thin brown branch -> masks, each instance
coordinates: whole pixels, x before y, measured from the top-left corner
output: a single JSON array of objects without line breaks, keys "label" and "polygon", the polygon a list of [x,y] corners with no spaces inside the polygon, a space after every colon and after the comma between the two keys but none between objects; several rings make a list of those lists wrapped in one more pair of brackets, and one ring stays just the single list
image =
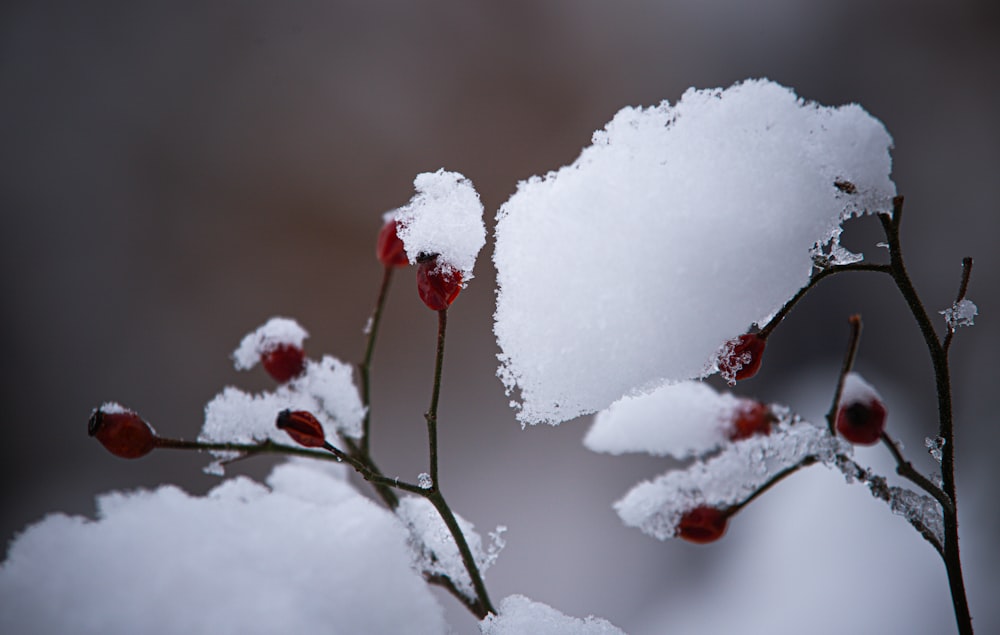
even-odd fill
[{"label": "thin brown branch", "polygon": [[860,315],[854,314],[849,319],[851,330],[848,345],[839,375],[831,406],[826,416],[829,431],[832,436],[836,436],[835,424],[846,377],[852,369],[859,345],[862,323]]}]

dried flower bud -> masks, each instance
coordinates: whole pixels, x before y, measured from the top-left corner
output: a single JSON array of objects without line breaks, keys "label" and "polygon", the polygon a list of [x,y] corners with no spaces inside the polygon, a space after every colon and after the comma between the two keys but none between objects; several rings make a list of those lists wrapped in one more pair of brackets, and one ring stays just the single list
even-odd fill
[{"label": "dried flower bud", "polygon": [[286,409],[279,413],[276,420],[276,427],[285,431],[295,441],[304,447],[322,447],[325,443],[325,435],[322,425],[309,411],[293,411]]},{"label": "dried flower bud", "polygon": [[114,403],[107,403],[92,413],[88,423],[88,434],[96,438],[111,453],[122,458],[132,459],[141,457],[152,451],[156,444],[155,434],[151,426],[134,412]]}]

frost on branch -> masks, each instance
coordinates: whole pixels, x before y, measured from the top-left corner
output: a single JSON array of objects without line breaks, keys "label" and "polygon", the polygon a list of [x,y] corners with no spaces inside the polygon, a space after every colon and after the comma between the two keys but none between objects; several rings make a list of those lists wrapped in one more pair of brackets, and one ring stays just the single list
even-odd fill
[{"label": "frost on branch", "polygon": [[971,301],[967,299],[963,299],[955,303],[949,308],[939,312],[944,316],[947,326],[952,333],[959,327],[974,325],[974,319],[978,314],[978,307]]},{"label": "frost on branch", "polygon": [[420,575],[411,569],[405,531],[394,516],[359,494],[344,478],[341,466],[296,462],[278,466],[268,480],[269,488],[242,477],[224,482],[204,497],[193,497],[174,487],[99,497],[97,521],[54,513],[16,537],[0,572],[0,633],[71,633],[81,635],[186,635],[190,633],[406,633],[439,634],[448,632],[441,609]]},{"label": "frost on branch", "polygon": [[[416,571],[448,577],[462,594],[474,601],[477,597],[457,546],[445,523],[431,502],[421,497],[409,496],[401,499],[396,514],[409,532],[409,542],[413,555],[413,565]],[[496,531],[490,533],[491,543],[484,548],[481,538],[472,524],[456,514],[456,518],[481,575],[494,564],[505,544],[502,535],[506,527],[498,527]]]},{"label": "frost on branch", "polygon": [[558,422],[605,408],[623,396],[648,391],[666,383],[701,377],[713,372],[715,355],[723,344],[769,318],[809,280],[817,245],[830,245],[826,252],[844,258],[836,247],[843,219],[859,214],[890,211],[895,188],[889,177],[891,140],[883,125],[855,104],[832,109],[800,100],[792,91],[767,81],[748,81],[724,90],[688,90],[677,104],[622,109],[572,165],[524,182],[498,212],[495,256],[499,287],[494,330],[501,349],[499,375],[509,391],[519,390],[521,423]]},{"label": "frost on branch", "polygon": [[872,473],[869,469],[860,466],[846,457],[838,457],[834,464],[845,476],[848,483],[856,481],[867,485],[873,496],[888,503],[892,512],[904,518],[920,533],[940,550],[944,544],[944,524],[943,513],[939,503],[929,496],[896,486],[889,486],[885,478]]},{"label": "frost on branch", "polygon": [[471,279],[476,257],[485,243],[485,227],[482,219],[483,207],[478,194],[470,181],[461,174],[442,170],[436,172],[419,174],[414,182],[417,193],[409,203],[395,212],[394,216],[398,223],[397,234],[404,244],[407,256],[412,265],[421,254],[438,254],[438,262],[460,272],[465,283]]},{"label": "frost on branch", "polygon": [[850,456],[852,450],[848,444],[831,436],[826,429],[804,422],[781,421],[768,436],[755,436],[727,445],[719,454],[708,460],[695,462],[686,468],[669,472],[653,480],[639,483],[614,505],[624,523],[660,540],[676,536],[678,523],[685,512],[700,507],[726,508],[743,501],[782,471],[797,465],[810,456],[823,463],[832,463],[837,455]]},{"label": "frost on branch", "polygon": [[662,387],[646,395],[622,398],[597,415],[591,428],[584,439],[584,445],[591,451],[618,454],[629,452],[644,452],[658,456],[670,455],[680,459],[707,454],[727,442],[734,416],[744,401],[728,393],[719,393],[701,382],[690,381]]},{"label": "frost on branch", "polygon": [[626,635],[622,631],[605,620],[593,616],[582,619],[567,616],[549,606],[520,595],[514,595],[504,598],[500,603],[498,615],[488,615],[480,624],[480,629],[483,635],[523,635],[529,633],[533,635]]}]

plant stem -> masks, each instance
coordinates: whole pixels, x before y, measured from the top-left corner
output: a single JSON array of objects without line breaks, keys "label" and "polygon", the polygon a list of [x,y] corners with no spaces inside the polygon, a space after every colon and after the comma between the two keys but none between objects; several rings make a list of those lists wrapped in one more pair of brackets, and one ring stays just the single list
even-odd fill
[{"label": "plant stem", "polygon": [[855,271],[867,271],[885,273],[891,272],[888,264],[853,263],[852,264],[832,266],[821,270],[813,274],[806,285],[801,289],[788,301],[782,307],[758,332],[758,336],[765,340],[803,297],[815,286],[825,278],[839,273]]},{"label": "plant stem", "polygon": [[836,436],[835,423],[846,377],[852,369],[859,343],[862,326],[861,316],[856,314],[850,317],[851,332],[848,347],[843,362],[831,406],[826,416],[829,431],[832,436]]},{"label": "plant stem", "polygon": [[434,376],[431,401],[429,408],[425,416],[428,434],[429,462],[429,473],[433,490],[438,488],[438,452],[437,429],[437,415],[443,366],[443,362],[447,323],[447,308],[438,311],[438,322],[437,343]]},{"label": "plant stem", "polygon": [[361,395],[365,412],[362,427],[362,434],[359,451],[365,455],[369,455],[371,410],[370,387],[370,370],[382,313],[385,305],[392,278],[393,266],[384,266],[383,275],[375,306],[368,325],[366,349],[362,361],[358,366],[361,386]]},{"label": "plant stem", "polygon": [[903,262],[899,228],[902,219],[903,196],[893,198],[893,215],[880,214],[879,219],[885,231],[890,250],[890,261],[891,275],[908,306],[923,335],[933,366],[937,393],[939,422],[939,435],[943,440],[941,467],[942,471],[942,489],[951,501],[951,506],[944,509],[945,540],[943,557],[947,572],[958,628],[961,635],[971,635],[973,631],[970,611],[968,605],[960,561],[955,476],[955,457],[950,373],[947,351],[939,340],[929,316],[914,287]]},{"label": "plant stem", "polygon": [[817,462],[817,457],[813,456],[806,456],[798,463],[778,472],[770,479],[762,485],[744,500],[727,508],[728,513],[732,515],[738,512],[751,502],[766,492],[775,485],[792,474],[803,468],[811,465]]},{"label": "plant stem", "polygon": [[938,487],[914,468],[912,464],[903,457],[896,443],[887,433],[882,432],[881,439],[895,459],[897,464],[896,473],[910,480],[937,500],[943,509],[949,509],[953,507],[952,503],[942,489]]},{"label": "plant stem", "polygon": [[[965,298],[967,291],[972,269],[973,260],[970,256],[963,259],[963,270],[959,290],[956,297],[955,306]],[[949,328],[944,340],[943,348],[946,355],[949,351],[955,332],[954,328]]]}]

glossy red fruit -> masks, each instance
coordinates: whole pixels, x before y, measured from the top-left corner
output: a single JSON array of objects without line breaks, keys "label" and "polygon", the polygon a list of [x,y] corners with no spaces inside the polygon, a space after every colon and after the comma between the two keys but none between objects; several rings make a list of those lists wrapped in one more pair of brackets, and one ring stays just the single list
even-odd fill
[{"label": "glossy red fruit", "polygon": [[282,343],[274,346],[261,354],[261,362],[266,371],[279,383],[285,383],[301,374],[305,368],[305,354],[303,348],[290,344]]},{"label": "glossy red fruit", "polygon": [[762,356],[767,342],[756,333],[748,333],[730,341],[726,347],[726,354],[718,360],[719,369],[723,377],[731,384],[737,381],[752,377],[757,373],[761,365]]},{"label": "glossy red fruit", "polygon": [[842,404],[837,413],[836,422],[836,429],[838,433],[851,443],[862,445],[873,445],[879,441],[885,428],[887,413],[886,407],[879,399],[872,397],[862,401],[855,401]]},{"label": "glossy red fruit", "polygon": [[729,439],[733,441],[745,439],[757,434],[766,435],[770,434],[772,424],[777,420],[767,406],[759,402],[748,400],[738,407],[732,420],[732,426],[730,430]]},{"label": "glossy red fruit", "polygon": [[376,248],[376,255],[379,261],[386,267],[400,267],[408,265],[409,263],[402,240],[397,236],[398,223],[394,218],[385,223],[378,236]]},{"label": "glossy red fruit", "polygon": [[446,265],[439,265],[436,256],[420,259],[417,271],[417,287],[420,298],[430,310],[439,311],[447,309],[461,291],[462,279],[462,273]]},{"label": "glossy red fruit", "polygon": [[698,544],[705,544],[713,542],[721,538],[726,531],[729,515],[724,511],[709,506],[699,506],[685,513],[678,524],[676,534],[681,539]]},{"label": "glossy red fruit", "polygon": [[156,438],[154,432],[147,422],[134,412],[121,408],[98,409],[93,412],[88,423],[88,434],[98,440],[110,452],[116,456],[128,459],[140,458],[153,450],[156,444]]},{"label": "glossy red fruit", "polygon": [[294,441],[306,447],[322,447],[325,443],[325,435],[322,425],[309,411],[293,411],[286,409],[277,415],[276,424],[277,428],[284,430]]}]

